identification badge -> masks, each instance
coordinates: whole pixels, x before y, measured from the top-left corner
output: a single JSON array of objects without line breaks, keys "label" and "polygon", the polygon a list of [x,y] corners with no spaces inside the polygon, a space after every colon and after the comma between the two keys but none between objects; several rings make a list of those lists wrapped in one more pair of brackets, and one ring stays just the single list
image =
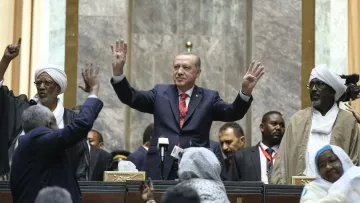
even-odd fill
[{"label": "identification badge", "polygon": [[177,146],[174,146],[174,147],[171,153],[171,156],[175,158],[176,159],[180,160],[184,151],[185,150]]}]

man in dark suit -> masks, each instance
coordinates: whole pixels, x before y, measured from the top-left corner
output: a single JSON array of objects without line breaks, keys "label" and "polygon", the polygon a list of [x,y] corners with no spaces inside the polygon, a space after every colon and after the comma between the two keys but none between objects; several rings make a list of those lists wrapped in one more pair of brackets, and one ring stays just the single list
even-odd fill
[{"label": "man in dark suit", "polygon": [[103,137],[102,136],[100,132],[94,129],[93,129],[89,131],[87,135],[89,148],[90,148],[90,171],[89,180],[94,181],[103,181],[103,177],[104,171],[105,171],[109,170],[112,162],[112,155],[103,149],[104,145]]},{"label": "man in dark suit", "polygon": [[26,134],[19,137],[18,146],[14,153],[12,161],[12,166],[10,174],[10,185],[14,203],[33,203],[38,192],[43,188],[49,186],[58,186],[68,190],[72,197],[73,203],[81,203],[82,201],[80,189],[77,182],[74,171],[70,168],[70,162],[66,153],[66,149],[85,139],[99,113],[102,108],[103,104],[97,97],[99,88],[98,69],[94,69],[92,65],[83,71],[85,86],[84,90],[90,93],[90,95],[84,104],[79,115],[70,124],[65,125],[63,129],[58,129],[56,119],[52,113],[48,108],[38,105],[31,106],[24,111],[21,118],[21,123]]},{"label": "man in dark suit", "polygon": [[103,181],[104,171],[105,171],[109,170],[112,162],[112,158],[111,154],[104,150],[95,146],[91,145],[90,148],[90,180],[93,181]]},{"label": "man in dark suit", "polygon": [[280,142],[285,131],[285,125],[283,117],[281,113],[276,111],[271,111],[263,115],[262,122],[260,125],[260,130],[262,134],[262,141],[255,146],[242,149],[235,154],[232,159],[232,165],[229,172],[229,179],[232,181],[261,181],[267,184],[271,175],[271,171],[274,163],[276,160],[276,154],[278,150]]},{"label": "man in dark suit", "polygon": [[201,70],[201,60],[195,53],[184,53],[176,56],[173,62],[173,79],[175,84],[162,84],[156,85],[151,91],[139,91],[131,87],[124,74],[123,68],[125,63],[127,48],[126,43],[117,41],[115,48],[112,44],[112,56],[113,75],[111,82],[116,93],[121,102],[129,106],[142,112],[153,114],[154,118],[154,135],[150,145],[145,166],[145,170],[148,176],[154,179],[161,179],[161,171],[159,167],[160,161],[159,153],[157,148],[158,138],[165,135],[169,140],[169,149],[166,153],[163,176],[167,179],[176,179],[178,163],[171,155],[174,146],[178,146],[184,149],[190,147],[190,145],[209,148],[209,132],[213,121],[235,121],[243,118],[251,104],[252,99],[251,93],[257,82],[264,72],[260,63],[253,62],[244,77],[242,84],[242,88],[237,95],[234,103],[227,103],[220,98],[218,92],[196,86],[195,81],[200,76]]},{"label": "man in dark suit", "polygon": [[153,133],[154,129],[154,125],[155,124],[151,123],[146,128],[143,134],[143,145],[139,147],[140,148],[136,151],[130,154],[127,158],[128,161],[130,161],[135,164],[136,167],[139,171],[144,169],[143,168],[144,163],[150,143]]},{"label": "man in dark suit", "polygon": [[242,128],[238,123],[234,122],[229,122],[222,125],[219,130],[219,140],[221,147],[222,152],[225,156],[226,157],[224,160],[226,172],[227,174],[231,165],[232,155],[241,149],[244,148],[245,144],[245,137],[244,132]]}]

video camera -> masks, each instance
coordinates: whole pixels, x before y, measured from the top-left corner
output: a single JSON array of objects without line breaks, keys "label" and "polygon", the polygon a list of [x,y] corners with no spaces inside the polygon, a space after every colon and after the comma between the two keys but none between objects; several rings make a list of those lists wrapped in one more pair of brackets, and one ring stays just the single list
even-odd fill
[{"label": "video camera", "polygon": [[359,74],[353,74],[349,75],[340,75],[341,78],[346,80],[345,84],[347,87],[346,91],[341,97],[339,100],[339,101],[346,102],[351,100],[355,100],[359,98],[360,98],[360,86],[357,86],[357,82],[359,81]]}]

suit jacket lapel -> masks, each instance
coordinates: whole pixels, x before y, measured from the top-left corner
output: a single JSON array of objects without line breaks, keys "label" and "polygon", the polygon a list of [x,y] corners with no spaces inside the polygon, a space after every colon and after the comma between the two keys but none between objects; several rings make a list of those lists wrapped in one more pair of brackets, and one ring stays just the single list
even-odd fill
[{"label": "suit jacket lapel", "polygon": [[179,104],[179,96],[178,91],[175,85],[171,85],[167,90],[167,94],[170,105],[175,118],[176,118],[177,123],[180,125],[180,121]]},{"label": "suit jacket lapel", "polygon": [[258,146],[259,148],[259,144],[258,144],[252,148],[251,153],[252,151],[251,156],[251,158],[255,171],[257,178],[257,180],[261,181],[261,167],[259,151]]},{"label": "suit jacket lapel", "polygon": [[200,87],[194,86],[194,89],[188,106],[188,110],[185,117],[184,124],[186,123],[186,122],[191,116],[194,112],[200,102],[202,98],[202,92]]}]

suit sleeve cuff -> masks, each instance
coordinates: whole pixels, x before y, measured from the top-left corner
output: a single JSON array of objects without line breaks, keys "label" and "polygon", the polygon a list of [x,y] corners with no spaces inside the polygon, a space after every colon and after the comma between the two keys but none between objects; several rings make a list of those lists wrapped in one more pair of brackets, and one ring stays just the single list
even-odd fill
[{"label": "suit sleeve cuff", "polygon": [[242,91],[239,91],[239,95],[241,98],[242,99],[247,102],[249,102],[250,98],[250,96],[243,94]]},{"label": "suit sleeve cuff", "polygon": [[112,84],[115,84],[121,82],[125,77],[124,73],[123,75],[117,76],[113,76],[112,79]]},{"label": "suit sleeve cuff", "polygon": [[92,94],[87,97],[89,98],[98,98],[96,95]]}]

